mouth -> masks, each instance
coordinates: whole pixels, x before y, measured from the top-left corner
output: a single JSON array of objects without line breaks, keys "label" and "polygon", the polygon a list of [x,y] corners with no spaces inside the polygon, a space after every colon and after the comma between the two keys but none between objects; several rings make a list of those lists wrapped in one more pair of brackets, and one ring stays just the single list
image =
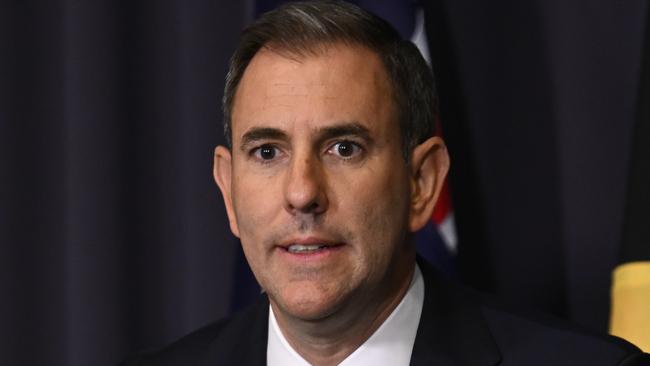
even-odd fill
[{"label": "mouth", "polygon": [[313,253],[324,250],[340,246],[340,245],[315,244],[312,245],[294,244],[287,247],[286,249],[289,253],[296,254],[308,254]]},{"label": "mouth", "polygon": [[344,244],[316,238],[306,238],[302,239],[291,240],[278,246],[280,248],[288,253],[298,255],[309,255],[318,254],[335,250],[343,246]]}]

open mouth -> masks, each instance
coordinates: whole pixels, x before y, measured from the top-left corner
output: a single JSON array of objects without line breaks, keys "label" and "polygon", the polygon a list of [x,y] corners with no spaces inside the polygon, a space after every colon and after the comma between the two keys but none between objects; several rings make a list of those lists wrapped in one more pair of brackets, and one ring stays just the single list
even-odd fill
[{"label": "open mouth", "polygon": [[289,246],[287,249],[288,252],[298,254],[306,253],[310,253],[314,252],[327,248],[327,245],[307,245],[296,244]]},{"label": "open mouth", "polygon": [[310,254],[333,249],[340,247],[342,245],[322,244],[292,244],[285,248],[286,251],[293,254]]}]

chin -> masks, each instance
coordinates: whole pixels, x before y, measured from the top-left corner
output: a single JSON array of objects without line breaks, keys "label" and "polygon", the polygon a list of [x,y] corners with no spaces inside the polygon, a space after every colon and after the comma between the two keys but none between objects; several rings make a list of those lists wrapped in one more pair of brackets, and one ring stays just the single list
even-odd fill
[{"label": "chin", "polygon": [[344,297],[340,291],[326,291],[319,286],[307,285],[302,284],[298,286],[292,285],[283,288],[278,296],[273,296],[271,300],[283,312],[287,315],[305,321],[316,321],[328,317],[339,308]]}]

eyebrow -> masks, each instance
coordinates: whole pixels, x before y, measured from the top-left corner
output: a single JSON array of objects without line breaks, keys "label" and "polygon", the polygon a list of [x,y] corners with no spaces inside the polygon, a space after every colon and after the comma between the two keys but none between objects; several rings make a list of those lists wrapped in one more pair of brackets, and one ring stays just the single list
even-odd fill
[{"label": "eyebrow", "polygon": [[[369,129],[358,122],[345,122],[316,129],[317,141],[319,144],[325,141],[339,137],[348,136],[357,136],[369,142],[373,142]],[[258,141],[265,140],[275,140],[288,141],[289,137],[285,132],[279,129],[270,127],[253,127],[242,136],[241,150],[246,150],[248,146]]]},{"label": "eyebrow", "polygon": [[279,129],[266,127],[253,127],[244,134],[242,137],[241,149],[245,150],[247,146],[261,140],[281,140],[285,141],[289,139],[286,133]]},{"label": "eyebrow", "polygon": [[348,136],[357,136],[369,142],[373,141],[370,132],[367,127],[358,122],[348,122],[330,126],[325,127],[318,129],[317,133],[319,142],[320,143],[327,140],[339,137]]}]

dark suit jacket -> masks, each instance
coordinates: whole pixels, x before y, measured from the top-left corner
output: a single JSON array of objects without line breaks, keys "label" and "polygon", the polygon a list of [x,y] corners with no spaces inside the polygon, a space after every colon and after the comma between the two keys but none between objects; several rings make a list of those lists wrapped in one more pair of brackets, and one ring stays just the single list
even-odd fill
[{"label": "dark suit jacket", "polygon": [[[498,365],[590,365],[650,365],[650,355],[641,353],[636,347],[618,338],[591,334],[555,320],[513,312],[477,293],[445,279],[421,261],[420,265],[425,283],[425,294],[424,305],[411,359],[411,365],[432,365],[436,366],[459,365],[493,366]],[[140,365],[165,366],[266,365],[268,310],[268,300],[264,295],[255,305],[229,319],[223,320],[199,330],[160,350],[135,356],[125,362],[124,366]]]}]

